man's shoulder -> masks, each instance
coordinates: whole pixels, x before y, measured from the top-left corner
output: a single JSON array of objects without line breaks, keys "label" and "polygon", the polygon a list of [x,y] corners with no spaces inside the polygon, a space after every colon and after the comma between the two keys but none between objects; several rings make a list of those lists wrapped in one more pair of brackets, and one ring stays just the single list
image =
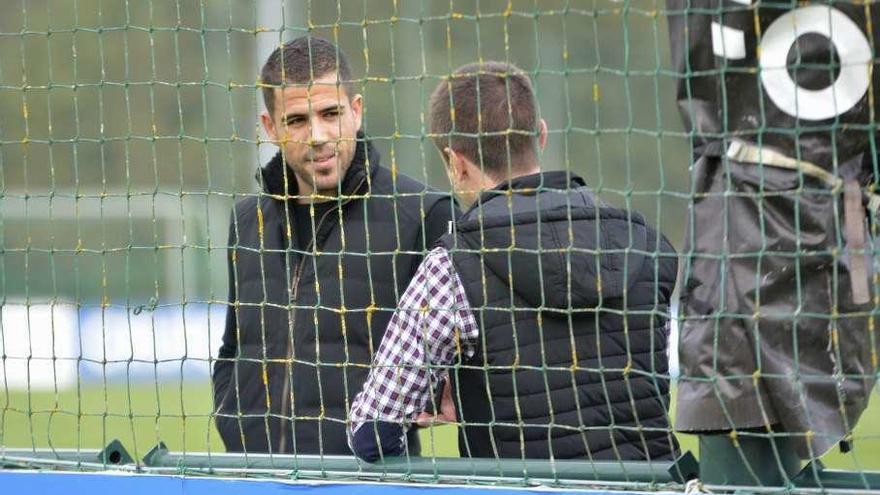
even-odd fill
[{"label": "man's shoulder", "polygon": [[382,167],[374,174],[371,186],[371,192],[373,199],[381,202],[388,201],[392,202],[400,213],[420,222],[422,217],[442,222],[444,226],[448,220],[454,216],[454,208],[450,206],[452,199],[451,193],[438,190],[414,178],[402,173],[393,174],[389,169]]},{"label": "man's shoulder", "polygon": [[413,198],[417,199],[421,196],[428,200],[436,201],[443,198],[448,198],[449,194],[440,191],[430,186],[419,180],[400,172],[394,173],[386,167],[379,167],[372,179],[371,189],[374,194],[383,195],[392,195],[396,194],[401,195],[399,199],[408,198]]},{"label": "man's shoulder", "polygon": [[395,202],[400,210],[418,215],[423,213],[432,217],[436,216],[445,217],[452,213],[449,204],[452,200],[452,195],[448,192],[436,189],[419,180],[399,172],[393,175],[387,168],[382,167],[376,174],[372,190],[373,194],[379,197],[390,198]]}]

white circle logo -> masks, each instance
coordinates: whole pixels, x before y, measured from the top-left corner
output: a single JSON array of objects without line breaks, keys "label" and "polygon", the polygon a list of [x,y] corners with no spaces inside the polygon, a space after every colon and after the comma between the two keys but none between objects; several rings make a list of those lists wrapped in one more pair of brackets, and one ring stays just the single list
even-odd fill
[{"label": "white circle logo", "polygon": [[[854,22],[839,10],[822,5],[799,8],[786,13],[774,21],[766,30],[761,40],[759,50],[762,83],[767,94],[776,106],[789,115],[806,120],[823,120],[835,117],[853,108],[864,96],[870,84],[872,65],[872,50],[864,34]],[[840,72],[834,83],[824,89],[812,90],[799,86],[788,73],[787,60],[789,50],[799,37],[809,33],[819,34],[831,40],[840,60]]]}]

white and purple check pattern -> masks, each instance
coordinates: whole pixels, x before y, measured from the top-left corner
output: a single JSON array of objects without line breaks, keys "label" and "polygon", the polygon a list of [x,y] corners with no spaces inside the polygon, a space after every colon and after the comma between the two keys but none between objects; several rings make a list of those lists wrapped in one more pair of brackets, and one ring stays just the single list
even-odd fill
[{"label": "white and purple check pattern", "polygon": [[350,410],[350,433],[354,433],[364,423],[378,420],[402,425],[405,433],[409,423],[428,407],[434,387],[441,383],[447,373],[447,367],[454,362],[458,349],[468,357],[472,356],[479,338],[479,328],[471,311],[463,288],[447,251],[442,248],[436,248],[425,257],[399,302],[397,310],[390,321],[373,362],[370,373],[360,393],[355,397]]}]

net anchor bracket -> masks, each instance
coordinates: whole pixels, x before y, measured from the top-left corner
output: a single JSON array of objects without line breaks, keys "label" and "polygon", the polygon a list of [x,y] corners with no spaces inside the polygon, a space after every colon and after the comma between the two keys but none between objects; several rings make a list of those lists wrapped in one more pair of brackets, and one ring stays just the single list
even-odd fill
[{"label": "net anchor bracket", "polygon": [[97,454],[98,462],[107,465],[122,465],[134,463],[134,460],[118,439],[114,439],[109,443]]},{"label": "net anchor bracket", "polygon": [[165,443],[161,441],[149,451],[147,453],[144,457],[142,461],[145,466],[150,467],[155,467],[161,465],[161,459],[167,455],[169,451]]},{"label": "net anchor bracket", "polygon": [[699,476],[699,463],[693,454],[689,450],[675,459],[667,471],[674,480],[678,483],[684,484],[693,479],[697,479]]}]

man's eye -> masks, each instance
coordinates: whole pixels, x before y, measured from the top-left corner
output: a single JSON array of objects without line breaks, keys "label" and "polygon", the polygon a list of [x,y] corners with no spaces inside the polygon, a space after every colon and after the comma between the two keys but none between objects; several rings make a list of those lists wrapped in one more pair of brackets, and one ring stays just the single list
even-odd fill
[{"label": "man's eye", "polygon": [[291,117],[286,120],[286,124],[289,126],[294,126],[303,124],[305,121],[305,119],[301,117]]},{"label": "man's eye", "polygon": [[326,112],[325,113],[325,117],[329,118],[333,118],[339,116],[340,113],[339,110],[333,109],[335,110],[330,110]]}]

